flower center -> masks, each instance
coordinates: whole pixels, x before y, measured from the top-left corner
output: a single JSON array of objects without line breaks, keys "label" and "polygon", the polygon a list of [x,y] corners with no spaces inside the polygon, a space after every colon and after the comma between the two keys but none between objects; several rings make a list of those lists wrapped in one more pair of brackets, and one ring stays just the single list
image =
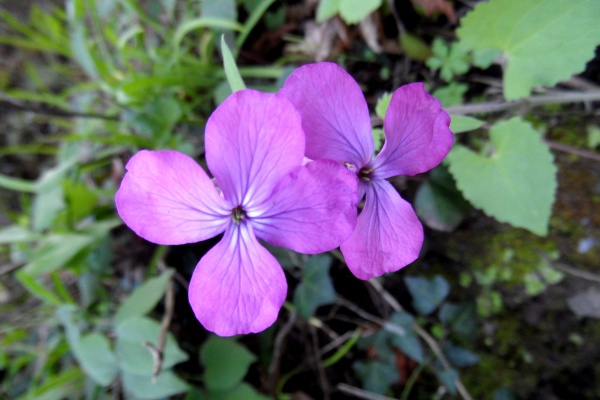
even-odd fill
[{"label": "flower center", "polygon": [[232,218],[234,223],[239,225],[241,221],[242,220],[246,218],[246,213],[242,206],[238,206],[232,210]]},{"label": "flower center", "polygon": [[358,178],[363,181],[366,182],[371,182],[371,173],[374,171],[371,169],[365,168],[361,168],[358,173]]}]

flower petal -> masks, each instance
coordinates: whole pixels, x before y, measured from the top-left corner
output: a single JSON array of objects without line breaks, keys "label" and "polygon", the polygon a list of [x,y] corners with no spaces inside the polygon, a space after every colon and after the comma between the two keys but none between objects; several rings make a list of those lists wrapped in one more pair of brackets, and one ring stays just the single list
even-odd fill
[{"label": "flower petal", "polygon": [[371,160],[374,151],[369,112],[364,96],[358,84],[349,74],[336,64],[325,62],[302,66],[297,69],[288,77],[279,93],[289,98],[302,116],[302,122],[306,137],[306,156],[312,159],[330,159],[340,162],[348,162],[352,163],[360,168]]},{"label": "flower petal", "polygon": [[255,211],[248,212],[257,237],[277,246],[286,247],[302,253],[314,254],[331,250],[342,244],[352,233],[356,225],[357,181],[355,175],[337,162],[329,160],[316,160],[293,171],[275,188],[271,197]]},{"label": "flower petal", "polygon": [[247,206],[265,199],[270,193],[274,185],[292,169],[300,165],[303,159],[305,138],[301,125],[300,116],[291,103],[282,96],[250,90],[242,90],[233,94],[216,109],[207,122],[205,143],[207,163],[223,192],[225,199],[234,207],[240,205]]},{"label": "flower petal", "polygon": [[412,262],[418,257],[423,241],[423,228],[410,204],[401,198],[399,194],[390,183],[384,180],[376,180],[367,186],[366,201],[364,208],[358,218],[356,230],[350,238],[341,246],[341,250],[352,273],[357,277],[365,280],[391,272],[396,271]]},{"label": "flower petal", "polygon": [[287,285],[284,273],[277,261],[258,241],[249,225],[242,224],[231,226],[225,233],[224,238],[200,260],[193,274],[188,291],[189,301],[196,316],[206,329],[222,336],[260,332],[273,324],[286,297]]},{"label": "flower petal", "polygon": [[452,146],[454,138],[449,128],[450,117],[441,107],[440,103],[424,89],[423,83],[413,83],[401,87],[395,91],[390,102],[384,121],[385,143],[381,151],[372,164],[374,168],[374,176],[382,179],[400,175],[414,175],[428,171],[440,163],[450,150]]},{"label": "flower petal", "polygon": [[212,181],[193,159],[179,152],[170,150],[154,151],[142,150],[133,156],[126,165],[127,172],[124,177],[115,198],[118,214],[131,229],[146,240],[159,244],[172,245],[196,242],[208,239],[224,231],[230,219],[224,200],[219,196]]}]

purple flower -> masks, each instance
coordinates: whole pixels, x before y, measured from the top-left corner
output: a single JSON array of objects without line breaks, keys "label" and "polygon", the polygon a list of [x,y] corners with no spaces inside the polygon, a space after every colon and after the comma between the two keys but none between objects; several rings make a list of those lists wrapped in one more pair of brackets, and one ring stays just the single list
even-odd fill
[{"label": "purple flower", "polygon": [[207,122],[205,134],[206,160],[219,188],[193,159],[176,151],[140,151],[127,163],[127,171],[116,197],[117,212],[128,226],[140,236],[154,243],[170,245],[203,241],[224,232],[222,240],[200,260],[193,274],[189,288],[189,300],[197,318],[207,329],[223,336],[262,331],[274,322],[286,297],[287,287],[285,276],[276,259],[259,243],[258,239],[303,253],[320,253],[338,247],[352,232],[356,223],[357,186],[355,178],[342,166],[332,161],[316,161],[303,166],[305,139],[299,114],[288,100],[279,95],[245,90],[235,93],[216,109]]},{"label": "purple flower", "polygon": [[380,153],[373,159],[374,147],[368,108],[360,88],[351,76],[335,64],[324,62],[300,67],[289,76],[280,92],[290,100],[302,116],[302,123],[306,136],[306,157],[313,159],[330,159],[349,165],[356,172],[359,183],[359,201],[366,193],[366,201],[354,232],[341,248],[349,268],[359,279],[367,279],[397,270],[412,262],[418,257],[423,241],[423,228],[410,204],[403,199],[386,179],[398,175],[415,175],[429,170],[441,162],[452,146],[454,134],[449,130],[450,116],[442,110],[439,102],[426,92],[422,83],[415,83],[403,86],[394,92],[384,121],[385,143]]}]

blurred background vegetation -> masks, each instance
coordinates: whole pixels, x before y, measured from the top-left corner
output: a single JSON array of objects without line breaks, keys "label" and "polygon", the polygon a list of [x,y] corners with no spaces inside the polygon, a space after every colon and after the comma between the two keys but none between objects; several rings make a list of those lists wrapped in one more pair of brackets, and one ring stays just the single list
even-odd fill
[{"label": "blurred background vegetation", "polygon": [[[597,109],[600,61],[596,54],[575,77],[561,81],[558,91],[534,87],[533,98],[509,103],[503,90],[505,60],[498,50],[479,51],[456,39],[456,28],[478,2],[462,0],[147,0],[0,0],[0,398],[15,399],[344,399],[446,399],[595,399],[600,397],[600,275],[596,274],[600,261],[600,154],[600,114]],[[198,260],[218,239],[192,245],[166,247],[149,244],[127,229],[115,213],[114,197],[129,157],[139,149],[178,149],[203,163],[203,125],[214,108],[231,93],[221,61],[221,36],[229,45],[247,87],[274,92],[298,64],[331,59],[346,68],[360,83],[372,111],[374,126],[380,126],[387,95],[401,85],[422,80],[452,114],[458,142],[488,156],[501,147],[487,136],[508,126],[495,123],[518,115],[510,127],[532,131],[553,154],[548,183],[547,219],[530,222],[510,219],[519,204],[503,204],[509,218],[473,200],[472,187],[485,187],[484,182],[464,182],[457,157],[423,176],[397,178],[392,182],[415,207],[426,227],[426,240],[420,259],[400,272],[364,283],[351,276],[338,251],[310,257],[279,249],[270,249],[284,266],[290,287],[288,300],[275,325],[263,333],[225,339],[208,334],[196,320],[187,303],[187,283]],[[374,128],[374,138],[382,145],[381,130]]]}]

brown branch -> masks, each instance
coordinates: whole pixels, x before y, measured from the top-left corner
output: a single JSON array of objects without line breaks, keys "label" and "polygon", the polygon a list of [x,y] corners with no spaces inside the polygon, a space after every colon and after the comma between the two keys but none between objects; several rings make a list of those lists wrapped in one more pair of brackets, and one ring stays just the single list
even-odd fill
[{"label": "brown branch", "polygon": [[267,374],[268,378],[268,384],[270,392],[274,395],[276,394],[279,377],[276,376],[278,372],[283,351],[282,349],[285,339],[295,324],[297,317],[297,313],[293,311],[289,313],[288,321],[284,324],[275,337],[274,345],[271,362],[269,365]]},{"label": "brown branch", "polygon": [[480,114],[484,114],[504,111],[516,108],[532,107],[550,104],[562,104],[582,102],[587,102],[600,101],[600,91],[596,90],[595,91],[579,92],[556,92],[546,95],[532,96],[524,99],[513,101],[493,102],[468,104],[446,107],[445,110],[451,115]]},{"label": "brown branch", "polygon": [[361,399],[368,400],[395,400],[395,399],[367,391],[344,383],[341,383],[336,386],[340,391],[344,393]]},{"label": "brown branch", "polygon": [[[415,331],[427,344],[442,364],[445,370],[451,369],[451,365],[446,358],[441,349],[433,337],[426,331],[415,321],[412,326]],[[397,312],[403,311],[402,307],[392,295],[384,289],[380,282],[375,279],[371,279],[367,282],[372,285],[382,296],[387,303]],[[454,382],[456,389],[464,400],[472,400],[472,398],[467,390],[458,377]]]},{"label": "brown branch", "polygon": [[575,147],[567,145],[546,139],[544,142],[551,148],[564,152],[577,155],[582,157],[596,161],[600,161],[600,154],[595,152]]},{"label": "brown branch", "polygon": [[167,335],[173,315],[174,309],[174,289],[172,280],[169,280],[166,293],[165,294],[165,313],[162,319],[157,345],[151,343],[146,341],[143,344],[150,352],[153,358],[153,367],[152,380],[156,384],[156,380],[161,370],[164,359],[164,350],[165,348]]}]

